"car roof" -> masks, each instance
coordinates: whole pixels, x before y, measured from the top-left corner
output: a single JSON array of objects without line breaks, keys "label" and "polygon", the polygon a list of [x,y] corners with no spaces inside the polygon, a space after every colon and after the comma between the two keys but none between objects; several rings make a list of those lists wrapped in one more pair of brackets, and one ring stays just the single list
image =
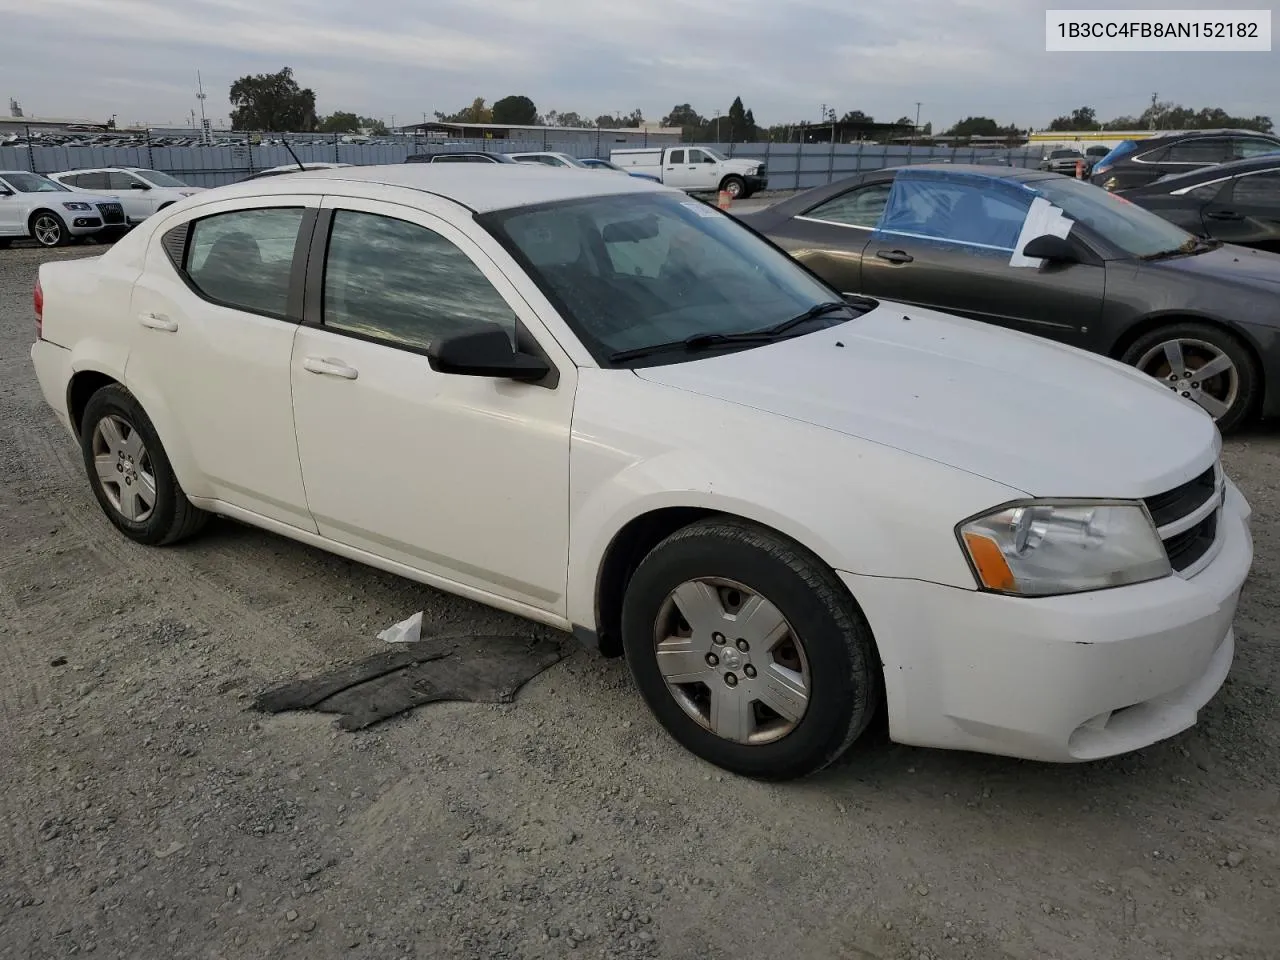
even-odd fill
[{"label": "car roof", "polygon": [[1277,139],[1276,134],[1269,134],[1254,130],[1239,128],[1216,128],[1212,129],[1197,129],[1177,131],[1161,131],[1150,137],[1135,141],[1139,144],[1205,137],[1218,137],[1226,135],[1233,135],[1259,137],[1273,140]]},{"label": "car roof", "polygon": [[479,213],[543,203],[599,196],[655,192],[675,193],[680,191],[636,178],[605,178],[585,177],[580,171],[539,165],[510,163],[505,164],[391,164],[299,171],[270,178],[269,182],[247,181],[215,189],[224,196],[251,196],[286,192],[311,193],[326,182],[341,182],[348,191],[376,196],[379,186],[416,190],[451,200]]}]

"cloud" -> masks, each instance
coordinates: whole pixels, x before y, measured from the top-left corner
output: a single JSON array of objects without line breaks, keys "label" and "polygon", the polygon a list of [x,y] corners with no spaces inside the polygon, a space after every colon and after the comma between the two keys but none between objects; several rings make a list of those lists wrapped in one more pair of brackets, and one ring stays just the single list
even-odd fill
[{"label": "cloud", "polygon": [[[0,0],[5,23],[0,52],[11,89],[31,114],[98,117],[117,113],[122,121],[174,122],[188,116],[194,102],[195,72],[203,71],[211,115],[226,117],[226,90],[241,75],[293,67],[299,82],[316,90],[319,111],[342,109],[403,122],[436,110],[453,111],[479,96],[529,95],[541,108],[594,115],[639,109],[658,120],[676,103],[688,102],[708,117],[740,95],[762,123],[818,119],[823,104],[889,119],[916,113],[939,128],[970,114],[1036,126],[1079,105],[1091,104],[1102,117],[1140,113],[1153,94],[1191,106],[1220,106],[1235,114],[1269,113],[1280,54],[1049,54],[1044,51],[1045,7],[1091,8],[1098,0],[900,0],[891,4],[858,4],[840,0],[644,0],[612,4],[581,0],[272,0]],[[1125,0],[1128,7],[1164,8],[1179,0]]]}]

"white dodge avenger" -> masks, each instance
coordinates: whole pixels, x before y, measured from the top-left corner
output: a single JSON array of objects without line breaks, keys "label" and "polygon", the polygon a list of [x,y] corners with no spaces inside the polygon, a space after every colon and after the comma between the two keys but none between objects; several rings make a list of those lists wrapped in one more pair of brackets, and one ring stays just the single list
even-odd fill
[{"label": "white dodge avenger", "polygon": [[291,174],[203,192],[158,212],[102,256],[40,267],[32,358],[46,401],[80,445],[89,482],[107,517],[125,536],[152,546],[177,543],[220,514],[565,630],[629,664],[639,690],[668,733],[705,760],[749,777],[799,777],[832,763],[883,708],[894,741],[1052,761],[1084,761],[1140,748],[1189,728],[1226,678],[1234,656],[1233,614],[1252,561],[1249,505],[1219,465],[1220,437],[1210,417],[1136,370],[1095,355],[936,312],[840,295],[742,224],[681,192],[639,180],[514,164],[359,167]]}]

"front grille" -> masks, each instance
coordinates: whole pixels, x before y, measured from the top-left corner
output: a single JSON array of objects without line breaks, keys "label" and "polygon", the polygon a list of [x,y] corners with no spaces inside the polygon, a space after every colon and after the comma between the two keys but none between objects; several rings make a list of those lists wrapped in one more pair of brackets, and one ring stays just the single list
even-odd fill
[{"label": "front grille", "polygon": [[1215,467],[1211,467],[1194,479],[1172,490],[1146,498],[1145,502],[1156,528],[1162,527],[1193,512],[1211,498],[1215,492]]},{"label": "front grille", "polygon": [[122,205],[118,203],[98,203],[96,206],[102,215],[104,223],[108,225],[124,225],[125,219]]},{"label": "front grille", "polygon": [[1190,527],[1170,533],[1164,533],[1164,529],[1179,526],[1179,522],[1201,513],[1219,492],[1216,463],[1194,479],[1171,490],[1146,498],[1144,502],[1157,529],[1162,531],[1162,541],[1173,571],[1182,572],[1191,568],[1207,554],[1216,541],[1221,502],[1216,504]]},{"label": "front grille", "polygon": [[1165,540],[1164,544],[1170,563],[1174,570],[1180,572],[1185,570],[1201,559],[1214,543],[1217,534],[1218,512],[1215,510],[1194,526]]}]

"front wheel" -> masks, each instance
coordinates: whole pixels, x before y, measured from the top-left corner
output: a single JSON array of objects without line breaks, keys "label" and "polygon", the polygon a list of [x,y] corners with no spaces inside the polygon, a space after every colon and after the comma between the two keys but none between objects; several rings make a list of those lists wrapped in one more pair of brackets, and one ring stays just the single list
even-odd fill
[{"label": "front wheel", "polygon": [[748,522],[727,518],[701,521],[670,535],[643,560],[628,586],[623,606],[623,643],[628,663],[642,696],[666,730],[691,752],[716,765],[741,775],[770,780],[792,779],[818,771],[839,757],[868,725],[878,706],[880,693],[872,635],[859,609],[830,569],[805,549]]},{"label": "front wheel", "polygon": [[38,244],[44,247],[51,248],[65,246],[71,242],[71,237],[64,221],[57,214],[47,211],[40,211],[31,220],[31,234]]},{"label": "front wheel", "polygon": [[129,538],[146,545],[162,545],[176,542],[198,532],[209,516],[191,504],[174,474],[163,446],[146,412],[128,390],[116,383],[98,390],[89,400],[80,426],[82,454],[92,489],[108,519]]},{"label": "front wheel", "polygon": [[721,190],[728,193],[731,199],[735,200],[743,197],[746,191],[746,186],[745,182],[742,178],[735,176],[730,176],[725,178],[721,185]]},{"label": "front wheel", "polygon": [[1213,417],[1222,433],[1227,433],[1240,425],[1253,410],[1261,384],[1256,363],[1243,343],[1227,331],[1205,323],[1188,322],[1172,324],[1147,333],[1134,342],[1122,355],[1122,360],[1153,377],[1174,392],[1197,403]]}]

